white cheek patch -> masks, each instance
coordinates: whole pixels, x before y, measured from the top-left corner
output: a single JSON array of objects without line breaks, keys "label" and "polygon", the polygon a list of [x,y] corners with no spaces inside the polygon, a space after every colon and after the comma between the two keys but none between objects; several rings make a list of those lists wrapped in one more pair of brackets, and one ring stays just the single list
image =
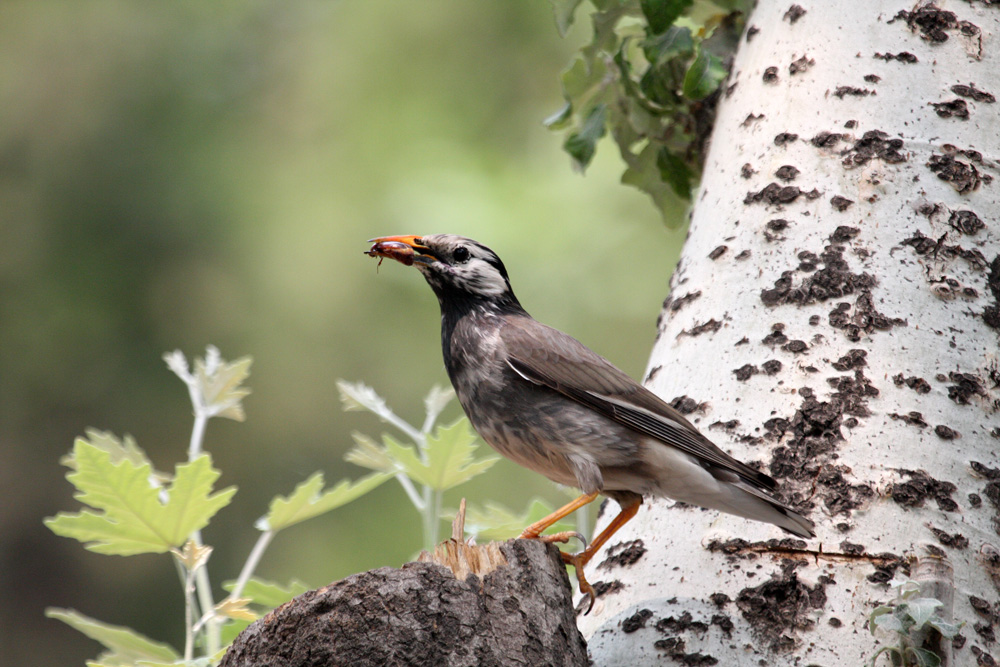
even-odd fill
[{"label": "white cheek patch", "polygon": [[495,296],[503,294],[509,290],[506,280],[493,266],[482,260],[473,260],[467,264],[451,267],[451,271],[457,282],[471,292],[485,296]]}]

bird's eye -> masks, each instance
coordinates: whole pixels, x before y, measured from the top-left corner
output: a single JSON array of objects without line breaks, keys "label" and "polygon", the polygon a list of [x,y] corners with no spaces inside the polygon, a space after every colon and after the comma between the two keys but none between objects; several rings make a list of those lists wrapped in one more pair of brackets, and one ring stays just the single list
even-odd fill
[{"label": "bird's eye", "polygon": [[462,263],[467,262],[470,258],[470,253],[468,249],[463,246],[458,246],[453,253],[453,258],[458,262]]}]

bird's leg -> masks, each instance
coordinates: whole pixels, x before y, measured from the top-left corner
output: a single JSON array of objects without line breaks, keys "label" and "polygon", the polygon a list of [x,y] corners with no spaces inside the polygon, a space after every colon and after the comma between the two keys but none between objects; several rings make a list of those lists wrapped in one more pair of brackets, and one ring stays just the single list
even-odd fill
[{"label": "bird's leg", "polygon": [[574,566],[578,581],[580,591],[589,597],[589,605],[585,613],[588,614],[592,608],[596,597],[594,590],[584,576],[584,567],[593,557],[600,548],[626,523],[635,516],[642,502],[641,496],[637,496],[630,500],[624,500],[620,512],[611,522],[593,541],[584,551],[573,555],[561,552],[563,562]]},{"label": "bird's leg", "polygon": [[519,539],[540,539],[546,543],[561,542],[566,542],[572,537],[577,537],[586,544],[585,540],[581,534],[573,531],[556,533],[551,535],[541,536],[543,531],[581,507],[585,506],[597,498],[598,492],[584,494],[547,516],[525,528],[519,536]]}]

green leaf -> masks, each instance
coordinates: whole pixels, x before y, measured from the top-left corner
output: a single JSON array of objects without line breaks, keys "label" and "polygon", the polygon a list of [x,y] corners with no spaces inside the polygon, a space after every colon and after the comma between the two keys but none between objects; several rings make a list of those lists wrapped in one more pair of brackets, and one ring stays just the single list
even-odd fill
[{"label": "green leaf", "polygon": [[662,180],[669,185],[677,196],[686,199],[690,199],[695,174],[682,158],[670,152],[667,148],[663,146],[657,154],[657,166]]},{"label": "green leaf", "polygon": [[905,612],[912,620],[914,625],[919,628],[926,624],[935,614],[937,608],[944,604],[935,598],[913,598],[904,603],[899,604],[899,608]]},{"label": "green leaf", "polygon": [[45,616],[61,621],[102,644],[107,650],[97,659],[107,665],[130,665],[138,661],[176,662],[182,658],[170,645],[155,641],[127,627],[108,624],[86,616],[74,610],[49,607],[45,611]]},{"label": "green leaf", "polygon": [[324,479],[322,472],[317,472],[296,487],[292,494],[287,498],[279,496],[272,500],[268,514],[256,523],[257,529],[278,531],[337,508],[350,502],[367,493],[393,476],[386,473],[373,473],[354,482],[345,479],[340,481],[333,488],[323,491]]},{"label": "green leaf", "polygon": [[543,120],[543,126],[551,130],[558,130],[565,129],[569,124],[572,118],[573,113],[573,108],[571,103],[567,102],[558,110]]},{"label": "green leaf", "polygon": [[359,466],[382,472],[393,473],[397,472],[399,468],[396,462],[388,453],[386,448],[380,445],[368,436],[358,432],[353,432],[352,437],[355,441],[356,445],[344,455],[345,460]]},{"label": "green leaf", "polygon": [[964,622],[957,624],[947,622],[935,615],[927,621],[928,625],[934,628],[944,637],[948,639],[951,639],[958,635],[959,632],[964,624]]},{"label": "green leaf", "polygon": [[881,605],[874,609],[869,616],[868,624],[870,632],[874,635],[877,627],[880,625],[882,617],[893,612],[893,607],[885,605]]},{"label": "green leaf", "polygon": [[640,0],[640,6],[652,33],[657,34],[665,32],[683,12],[692,4],[694,0]]},{"label": "green leaf", "polygon": [[936,653],[922,648],[911,647],[906,650],[914,655],[917,667],[939,667],[941,663],[941,659]]},{"label": "green leaf", "polygon": [[623,174],[621,179],[622,183],[635,187],[648,194],[662,214],[665,222],[672,225],[679,225],[682,217],[672,214],[681,203],[671,187],[665,183],[656,164],[659,151],[657,144],[648,143],[637,156],[622,150],[622,155],[629,166]]},{"label": "green leaf", "polygon": [[655,66],[659,66],[669,60],[680,57],[687,58],[694,52],[694,42],[689,28],[675,26],[660,34],[650,36],[643,40],[641,44],[644,54],[649,62]]},{"label": "green leaf", "polygon": [[55,534],[88,542],[86,549],[105,554],[130,555],[142,553],[161,553],[183,544],[192,533],[204,527],[215,513],[228,504],[237,488],[229,487],[211,495],[211,490],[220,473],[211,467],[211,457],[206,454],[177,467],[173,483],[165,490],[156,489],[150,482],[152,472],[149,464],[136,465],[126,458],[114,464],[109,453],[81,439],[76,440],[73,455],[77,468],[66,477],[78,490],[76,498],[96,511],[86,510],[73,514],[63,512],[44,521]]},{"label": "green leaf", "polygon": [[423,459],[412,447],[400,444],[389,436],[383,436],[387,450],[400,467],[413,481],[442,491],[452,488],[485,471],[497,462],[500,457],[491,457],[475,460],[473,454],[477,447],[477,437],[470,427],[467,419],[463,418],[448,426],[439,428],[432,436],[428,436]]},{"label": "green leaf", "polygon": [[[467,507],[466,518],[466,532],[482,540],[505,540],[517,536],[528,526],[552,513],[553,507],[540,499],[533,499],[524,513],[518,515],[502,505],[492,502],[487,502],[481,508],[471,504]],[[550,528],[551,533],[575,530],[575,524],[561,520]],[[455,514],[453,510],[448,518],[453,518]]]},{"label": "green leaf", "polygon": [[726,71],[720,59],[707,51],[699,49],[697,56],[687,72],[683,84],[683,93],[688,99],[699,100],[703,99],[715,91],[726,76]]},{"label": "green leaf", "polygon": [[250,373],[252,358],[247,356],[228,364],[219,358],[212,358],[211,349],[205,359],[196,359],[195,364],[195,375],[207,404],[212,407],[217,416],[244,422],[245,415],[241,400],[251,393],[250,389],[241,386]]},{"label": "green leaf", "polygon": [[[253,603],[270,608],[274,608],[310,590],[309,586],[298,580],[294,580],[287,586],[253,577],[247,582],[241,594],[242,597],[250,598]],[[223,582],[223,589],[230,593],[234,589],[236,580]]]},{"label": "green leaf", "polygon": [[561,37],[565,37],[573,23],[575,11],[583,0],[550,0],[554,13],[557,29]]},{"label": "green leaf", "polygon": [[602,103],[592,108],[579,131],[571,134],[564,142],[564,149],[573,159],[577,167],[583,170],[589,165],[596,151],[596,143],[606,132],[605,124],[607,115],[607,106]]}]

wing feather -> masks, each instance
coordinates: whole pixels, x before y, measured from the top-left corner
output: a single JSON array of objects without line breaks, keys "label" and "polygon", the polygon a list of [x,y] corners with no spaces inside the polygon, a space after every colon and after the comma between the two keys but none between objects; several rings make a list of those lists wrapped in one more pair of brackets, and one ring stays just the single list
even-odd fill
[{"label": "wing feather", "polygon": [[507,349],[509,366],[527,381],[548,387],[623,425],[678,449],[709,465],[732,472],[754,486],[769,490],[776,488],[776,483],[772,478],[729,456],[696,430],[678,411],[616,367],[572,337],[527,317],[509,317],[499,333]]}]

